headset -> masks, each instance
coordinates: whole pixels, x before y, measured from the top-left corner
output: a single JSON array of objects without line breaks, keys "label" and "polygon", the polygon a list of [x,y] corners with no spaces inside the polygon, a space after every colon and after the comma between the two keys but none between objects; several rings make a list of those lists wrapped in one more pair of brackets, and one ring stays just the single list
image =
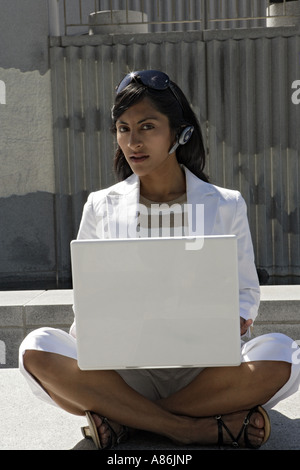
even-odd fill
[{"label": "headset", "polygon": [[187,143],[191,137],[192,134],[194,130],[194,127],[192,126],[188,126],[184,128],[180,135],[177,139],[177,141],[172,147],[169,152],[169,154],[171,154],[177,149],[179,145],[183,145]]}]

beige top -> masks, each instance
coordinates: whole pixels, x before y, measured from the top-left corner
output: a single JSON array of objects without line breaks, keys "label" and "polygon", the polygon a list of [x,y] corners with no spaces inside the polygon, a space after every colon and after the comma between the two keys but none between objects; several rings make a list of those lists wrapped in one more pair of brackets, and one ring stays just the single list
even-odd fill
[{"label": "beige top", "polygon": [[140,195],[139,208],[139,215],[138,230],[141,237],[157,237],[188,236],[188,218],[186,202],[187,204],[187,196],[185,192],[183,195],[171,201],[161,203],[152,201]]}]

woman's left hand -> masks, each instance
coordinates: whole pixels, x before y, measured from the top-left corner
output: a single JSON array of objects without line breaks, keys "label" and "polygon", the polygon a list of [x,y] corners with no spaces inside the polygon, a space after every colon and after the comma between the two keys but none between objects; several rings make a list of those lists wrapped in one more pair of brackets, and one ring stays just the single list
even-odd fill
[{"label": "woman's left hand", "polygon": [[240,317],[240,326],[241,336],[242,336],[247,332],[248,328],[252,325],[253,321],[251,319],[247,320],[243,319],[245,318]]}]

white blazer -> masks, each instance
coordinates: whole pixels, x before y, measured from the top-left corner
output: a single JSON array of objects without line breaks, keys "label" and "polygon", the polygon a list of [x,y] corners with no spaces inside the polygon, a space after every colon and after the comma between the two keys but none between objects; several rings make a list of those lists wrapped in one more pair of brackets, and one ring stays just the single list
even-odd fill
[{"label": "white blazer", "polygon": [[[184,167],[186,176],[187,198],[187,204],[204,204],[204,235],[224,235],[233,234],[237,236],[238,247],[240,305],[240,317],[254,320],[258,312],[260,293],[258,278],[254,261],[253,249],[247,216],[247,208],[244,200],[239,192],[218,187],[202,181]],[[140,189],[140,181],[138,176],[133,174],[125,180],[105,189],[90,194],[84,207],[83,214],[78,234],[78,239],[112,238],[119,236],[130,236],[135,233],[137,225],[137,217]],[[188,226],[192,227],[193,220],[188,220]]]}]

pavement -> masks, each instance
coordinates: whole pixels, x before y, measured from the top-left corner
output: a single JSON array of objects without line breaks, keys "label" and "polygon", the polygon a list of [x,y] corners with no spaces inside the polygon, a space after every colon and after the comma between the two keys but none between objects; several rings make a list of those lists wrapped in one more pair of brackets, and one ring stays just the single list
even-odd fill
[{"label": "pavement", "polygon": [[[0,450],[96,450],[91,440],[83,438],[80,427],[87,424],[85,418],[72,415],[57,407],[49,405],[33,396],[26,382],[18,369],[0,369],[0,413],[3,432],[1,434]],[[271,438],[260,450],[300,450],[300,390],[292,396],[280,403],[269,412],[272,426]],[[218,451],[218,447],[207,447],[195,446],[179,447],[174,445],[168,440],[159,436],[143,432],[132,438],[125,444],[119,445],[118,450],[135,451],[145,450],[154,451],[185,451],[211,449]]]}]

